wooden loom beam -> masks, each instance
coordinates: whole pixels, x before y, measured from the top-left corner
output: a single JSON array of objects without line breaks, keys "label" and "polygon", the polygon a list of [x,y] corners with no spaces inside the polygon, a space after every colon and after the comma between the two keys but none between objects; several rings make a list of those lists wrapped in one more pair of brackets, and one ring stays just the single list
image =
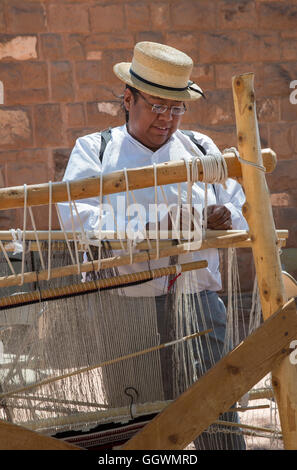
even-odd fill
[{"label": "wooden loom beam", "polygon": [[0,450],[83,450],[83,449],[72,444],[55,438],[42,435],[41,434],[27,429],[21,426],[5,422],[0,420]]},{"label": "wooden loom beam", "polygon": [[[252,248],[261,302],[263,318],[267,320],[275,311],[285,303],[286,295],[283,282],[278,243],[275,233],[275,228],[269,192],[266,182],[265,173],[253,165],[263,165],[261,153],[260,141],[255,104],[254,79],[254,73],[249,73],[233,77],[232,83],[238,142],[238,149],[242,159],[246,161],[242,166],[242,181],[246,197],[246,202],[243,208],[243,212],[249,224]],[[272,380],[277,401],[282,429],[285,449],[297,449],[297,367],[289,363],[288,357],[277,369],[273,367]]]},{"label": "wooden loom beam", "polygon": [[[16,294],[0,298],[0,309],[9,307],[27,304],[54,299],[82,294],[106,289],[107,288],[115,288],[123,286],[130,283],[158,278],[172,274],[177,274],[177,267],[173,265],[167,267],[159,268],[138,272],[116,276],[70,285]],[[207,261],[202,260],[194,262],[184,263],[180,265],[181,273],[208,267]]]},{"label": "wooden loom beam", "polygon": [[[205,239],[203,237],[201,249],[203,249],[210,244],[212,248],[216,246],[212,244],[220,244],[228,241],[232,242],[246,241],[249,237],[248,231],[244,230],[213,230],[207,229]],[[51,234],[51,243],[60,241],[65,242],[65,237],[69,241],[74,241],[75,238],[80,246],[82,244],[86,245],[86,242],[81,242],[80,240],[81,232],[76,232],[57,230],[53,230],[50,232],[45,230],[36,232],[29,230],[25,232],[25,239],[29,242],[34,242],[38,239],[40,242],[49,240],[49,234]],[[122,249],[121,241],[127,250],[127,241],[118,238],[116,232],[108,232],[102,231],[100,240],[103,242],[108,241],[113,249]],[[4,241],[6,244],[5,248],[6,250],[9,243],[12,246],[6,251],[13,251],[12,236],[11,231],[0,231],[0,241]],[[172,240],[175,240],[175,234],[168,230],[168,237],[165,241],[161,237],[159,241],[161,243],[172,244]],[[288,230],[281,230],[276,230],[276,234],[279,239],[284,239],[288,238]],[[149,245],[146,239],[143,241],[137,243],[137,249],[147,249]],[[93,240],[99,242],[99,238],[93,236],[89,238],[91,245]],[[156,238],[149,238],[151,244],[153,244]],[[240,238],[246,236],[245,240],[240,240]],[[22,237],[24,233],[21,231]],[[250,239],[247,243],[250,244]],[[226,242],[226,247],[229,245]]]},{"label": "wooden loom beam", "polygon": [[168,450],[183,449],[205,430],[267,374],[276,364],[281,362],[290,352],[289,344],[297,335],[297,317],[295,300],[292,299],[281,308],[235,348],[223,358],[178,398],[166,408],[125,444],[121,448],[121,450],[154,450],[163,449]]},{"label": "wooden loom beam", "polygon": [[[207,230],[206,235],[203,239],[199,250],[211,248],[251,248],[251,240],[247,231],[241,230]],[[48,242],[49,232],[42,231],[40,237],[38,233],[39,247],[36,238],[35,232],[26,233],[26,239],[28,242],[28,250],[34,252],[47,250],[49,246]],[[55,231],[51,236],[51,248],[52,252],[57,251],[65,251],[65,240],[63,232],[59,231]],[[126,240],[117,240],[116,238],[111,240],[107,239],[109,247],[113,250],[121,250],[124,248],[128,252],[128,245]],[[135,248],[140,251],[156,249],[156,241],[151,239],[138,242]],[[286,246],[286,240],[288,237],[288,230],[276,230],[276,235],[278,239],[280,248]],[[170,237],[167,239],[159,239],[159,248],[171,247],[176,245],[176,240]],[[6,253],[13,252],[15,248],[13,243],[5,241],[2,246]],[[86,243],[78,241],[77,246],[79,251],[86,251]],[[0,241],[4,239],[9,240],[7,232],[0,232]],[[74,240],[74,235],[70,231],[67,235],[69,241]],[[75,234],[76,239],[80,238],[78,233]],[[187,243],[183,238],[180,243]],[[3,233],[5,238],[1,238]],[[1,284],[1,276],[0,278],[0,286]]]},{"label": "wooden loom beam", "polygon": [[[207,238],[203,239],[200,249],[215,248],[226,248],[230,247],[245,248],[251,247],[251,242],[248,231],[241,231],[231,230],[223,231],[207,230]],[[152,250],[148,252],[149,246],[147,241],[142,242],[137,245],[137,248],[140,252],[133,254],[133,262],[140,262],[147,261],[150,259],[155,259],[184,253],[188,253],[187,242],[176,245],[174,240],[159,240],[159,254],[156,249],[156,243],[151,241]],[[25,272],[23,276],[20,274],[16,274],[0,277],[0,287],[6,287],[18,285],[24,283],[36,282],[48,279],[49,273],[46,269],[38,273],[34,272]],[[54,268],[50,269],[50,279],[60,277],[68,276],[77,274],[79,271],[84,272],[92,271],[99,261],[83,263],[79,268],[77,264]],[[116,257],[101,259],[101,269],[105,269],[129,264],[131,261],[130,254]],[[276,234],[280,246],[284,246],[288,233],[284,230],[277,230]],[[120,249],[121,247],[118,240],[112,240],[110,246],[114,249]],[[37,245],[32,249],[37,251]]]},{"label": "wooden loom beam", "polygon": [[[133,254],[133,263],[138,263],[176,255],[188,253],[192,250],[187,250],[187,244],[181,243],[181,244],[172,246],[162,247],[158,250],[145,251]],[[0,287],[6,287],[18,285],[22,283],[38,282],[48,280],[49,273],[46,268],[38,273],[34,271],[21,274],[14,274],[0,278]],[[99,265],[98,260],[82,263],[79,267],[81,272],[89,272],[98,269],[106,269],[126,265],[131,263],[131,259],[130,254],[122,256],[116,256],[109,258],[102,258]],[[79,273],[78,266],[77,264],[65,266],[50,269],[50,279],[66,276],[74,275]],[[237,240],[243,240],[247,238],[247,234],[237,235]]]},{"label": "wooden loom beam", "polygon": [[[185,162],[181,160],[176,162],[168,162],[157,165],[157,175],[158,185],[163,185],[183,182],[187,182],[187,168]],[[100,191],[100,177],[94,177],[92,178],[82,179],[70,182],[69,187],[72,200],[76,200],[91,197],[99,197]],[[127,172],[130,191],[142,188],[153,187],[155,183],[154,180],[154,166],[148,166],[142,168],[128,169]],[[24,186],[19,186],[0,189],[0,210],[24,207],[25,197],[25,191]],[[126,191],[125,175],[123,171],[117,171],[103,176],[102,181],[102,195],[112,194]],[[26,187],[27,201],[28,206],[44,205],[49,203],[49,183],[30,185]],[[238,178],[242,177],[240,162],[232,152],[224,155],[228,170],[228,174],[230,178]],[[52,184],[52,195],[51,202],[54,203],[68,201],[67,182],[56,182]],[[270,149],[263,149],[263,157],[267,172],[273,171],[276,164],[276,154]],[[201,163],[198,163],[199,174],[198,179],[203,181],[203,172]]]}]

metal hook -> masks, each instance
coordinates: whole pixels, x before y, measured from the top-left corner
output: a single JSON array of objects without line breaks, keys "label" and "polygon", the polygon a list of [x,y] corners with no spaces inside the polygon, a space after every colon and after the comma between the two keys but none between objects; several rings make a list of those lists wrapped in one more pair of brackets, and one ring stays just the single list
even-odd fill
[{"label": "metal hook", "polygon": [[137,399],[139,395],[137,390],[133,387],[126,387],[124,392],[125,392],[126,395],[130,397],[130,413],[131,419],[134,419],[132,412],[133,401],[134,399],[133,395],[128,393],[127,391],[129,390],[133,390],[135,392]]}]

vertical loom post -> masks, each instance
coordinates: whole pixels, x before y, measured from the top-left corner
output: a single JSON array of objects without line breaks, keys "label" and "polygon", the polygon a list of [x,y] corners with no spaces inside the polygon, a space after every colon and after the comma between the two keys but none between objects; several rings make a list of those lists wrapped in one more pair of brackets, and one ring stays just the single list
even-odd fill
[{"label": "vertical loom post", "polygon": [[[242,163],[242,170],[243,185],[246,195],[246,202],[243,209],[244,214],[249,224],[252,248],[259,288],[263,317],[265,321],[286,302],[278,245],[268,187],[266,183],[265,173],[253,165]],[[254,73],[248,73],[233,77],[232,82],[236,121],[239,154],[244,161],[263,166],[262,160],[259,133],[256,112],[254,86]],[[289,358],[285,358],[277,369],[272,371],[272,381],[278,405],[285,449],[297,449],[297,371],[296,366],[290,364]]]}]

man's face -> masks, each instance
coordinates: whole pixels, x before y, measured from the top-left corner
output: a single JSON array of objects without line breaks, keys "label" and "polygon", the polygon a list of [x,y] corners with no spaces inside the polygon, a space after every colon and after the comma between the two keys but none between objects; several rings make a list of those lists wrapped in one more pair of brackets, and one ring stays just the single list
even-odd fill
[{"label": "man's face", "polygon": [[[180,124],[182,116],[180,115],[173,115],[171,112],[170,107],[174,106],[183,107],[183,103],[184,102],[164,99],[152,96],[143,92],[138,92],[136,101],[130,89],[126,89],[124,95],[124,104],[126,109],[129,113],[128,131],[133,137],[147,147],[154,151],[155,151],[167,142],[170,137],[178,128]],[[153,104],[167,105],[169,108],[166,112],[159,114],[152,111],[152,106]]]}]

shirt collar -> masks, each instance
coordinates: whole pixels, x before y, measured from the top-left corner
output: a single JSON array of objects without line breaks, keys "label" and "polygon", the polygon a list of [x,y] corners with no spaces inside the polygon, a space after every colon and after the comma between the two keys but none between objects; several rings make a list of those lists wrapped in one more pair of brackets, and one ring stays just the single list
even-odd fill
[{"label": "shirt collar", "polygon": [[145,150],[151,155],[158,152],[159,151],[169,145],[174,139],[175,132],[174,134],[170,136],[169,140],[162,146],[157,150],[155,152],[145,146],[131,135],[128,131],[127,127],[127,123],[123,126],[123,130],[128,139],[134,144],[138,145],[139,146],[144,150]]}]

